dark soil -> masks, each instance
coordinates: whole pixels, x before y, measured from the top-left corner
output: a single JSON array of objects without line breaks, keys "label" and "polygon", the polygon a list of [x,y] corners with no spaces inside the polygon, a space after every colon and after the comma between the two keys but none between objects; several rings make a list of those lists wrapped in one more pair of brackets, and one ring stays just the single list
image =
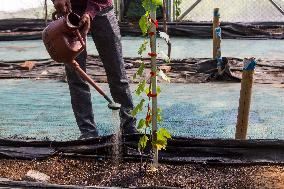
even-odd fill
[{"label": "dark soil", "polygon": [[[215,77],[211,77],[218,71],[212,60],[201,58],[201,59],[192,58],[190,59],[172,60],[171,64],[166,65],[171,67],[167,74],[172,83],[201,83],[213,81],[217,81]],[[13,62],[0,62],[0,79],[22,79],[26,78],[35,79],[54,79],[65,80],[64,65],[50,60],[34,60],[35,66],[30,70],[23,69],[21,65],[26,61]],[[284,60],[259,60],[256,68],[254,77],[255,79],[255,83],[272,84],[284,84]],[[107,77],[101,61],[98,57],[88,56],[87,63],[87,73],[97,82],[107,83]],[[229,76],[220,79],[224,81],[235,81],[239,82],[242,76],[243,60],[235,58],[228,58],[228,70]],[[134,80],[133,77],[134,73],[138,70],[140,58],[125,58],[125,62],[126,72],[130,82],[135,83],[140,82],[139,78]],[[150,60],[145,58],[146,66],[147,67],[143,77],[149,78],[150,73]],[[162,60],[158,60],[158,66],[162,65]],[[159,83],[164,81],[158,78]]]},{"label": "dark soil", "polygon": [[238,189],[251,188],[284,188],[284,166],[277,165],[265,166],[256,165],[250,166],[245,166],[221,165],[215,166],[203,164],[169,165],[160,163],[159,172],[155,173],[151,172],[140,171],[140,163],[123,163],[119,165],[113,165],[111,161],[97,161],[90,159],[81,159],[57,157],[53,157],[46,160],[37,161],[15,160],[8,160],[4,159],[0,160],[0,177],[8,178],[12,180],[23,180],[25,174],[30,170],[36,170],[46,174],[51,177],[50,183],[57,184],[112,186],[126,187],[135,186],[167,186],[185,188],[234,188]]}]

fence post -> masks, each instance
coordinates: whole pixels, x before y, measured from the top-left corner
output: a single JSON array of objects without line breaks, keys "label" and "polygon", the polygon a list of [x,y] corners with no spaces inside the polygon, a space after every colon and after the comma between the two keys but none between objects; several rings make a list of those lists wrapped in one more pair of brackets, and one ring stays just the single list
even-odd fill
[{"label": "fence post", "polygon": [[174,0],[167,0],[167,7],[166,5],[167,11],[167,21],[169,22],[173,22],[171,21],[175,20],[175,13],[173,9],[175,7],[173,6]]},{"label": "fence post", "polygon": [[122,8],[122,3],[120,3],[124,0],[114,0],[113,4],[114,2],[116,16],[119,22],[123,21],[122,20],[122,13],[123,15]]},{"label": "fence post", "polygon": [[253,81],[253,77],[254,71],[256,64],[255,58],[251,58],[249,59],[244,59],[244,66],[242,76],[241,87],[239,103],[238,115],[236,128],[235,139],[246,139],[249,119],[249,115],[251,100],[252,89]]},{"label": "fence post", "polygon": [[168,1],[170,2],[171,1],[172,5],[171,4],[172,8],[170,9],[172,13],[172,20],[171,21],[175,22],[177,20],[176,9],[175,4],[175,0],[172,0],[173,1],[170,0]]},{"label": "fence post", "polygon": [[218,73],[221,73],[222,60],[221,47],[221,37],[222,31],[220,25],[220,17],[219,8],[215,8],[213,14],[213,59],[217,61],[217,65]]},{"label": "fence post", "polygon": [[46,27],[48,25],[47,20],[48,22],[48,9],[47,0],[44,0],[44,4],[45,18],[44,16]]}]

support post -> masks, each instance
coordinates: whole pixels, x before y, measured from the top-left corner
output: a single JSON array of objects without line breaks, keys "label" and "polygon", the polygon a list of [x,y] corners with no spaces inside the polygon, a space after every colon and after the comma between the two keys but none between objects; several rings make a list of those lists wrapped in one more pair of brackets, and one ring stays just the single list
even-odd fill
[{"label": "support post", "polygon": [[44,16],[46,27],[48,25],[47,20],[48,22],[48,9],[47,0],[44,0],[44,6],[45,16]]},{"label": "support post", "polygon": [[272,5],[283,15],[284,15],[284,10],[273,0],[269,0]]},{"label": "support post", "polygon": [[[166,3],[168,2],[167,0],[163,0],[163,25],[164,31],[167,35],[168,34],[167,19],[168,21],[167,13],[167,9],[166,11],[167,7],[168,4]],[[167,55],[170,60],[171,56],[171,44],[170,39],[168,42],[167,40],[168,49],[168,53]]]},{"label": "support post", "polygon": [[169,21],[173,21],[175,22],[177,19],[176,10],[176,6],[174,4],[175,0],[171,0],[173,1],[169,0],[171,4],[170,7],[171,5],[170,10],[171,12],[172,10],[172,16],[171,20],[169,18]]},{"label": "support post", "polygon": [[120,18],[119,21],[122,22],[124,18],[124,14],[125,8],[124,0],[120,0],[120,16],[119,14]]},{"label": "support post", "polygon": [[114,2],[116,13],[117,18],[120,23],[122,20],[122,14],[123,14],[121,9],[122,7],[121,2],[124,0],[114,0]]},{"label": "support post", "polygon": [[244,66],[242,76],[241,87],[239,103],[238,115],[236,128],[235,139],[240,139],[245,140],[247,136],[248,125],[249,119],[249,115],[251,100],[252,89],[253,81],[253,77],[254,71],[256,64],[255,58],[252,58],[248,59],[244,59]]},{"label": "support post", "polygon": [[174,19],[175,12],[173,10],[173,6],[174,8],[173,3],[174,0],[167,0],[166,6],[167,10],[167,20],[168,22],[172,22]]},{"label": "support post", "polygon": [[217,61],[217,65],[218,73],[221,74],[222,70],[222,60],[221,45],[222,31],[220,25],[220,17],[219,8],[215,8],[213,14],[213,59]]},{"label": "support post", "polygon": [[[153,140],[156,141],[157,133],[157,96],[153,96],[155,97],[152,97],[152,132]],[[156,56],[151,56],[151,72],[154,73],[151,77],[152,92],[153,94],[157,94],[157,77],[156,72],[157,74]],[[156,27],[154,23],[151,23],[150,32],[151,33],[155,34],[154,35],[150,35],[150,42],[151,52],[152,54],[156,54]],[[158,169],[158,150],[155,146],[153,149],[154,153],[153,164],[153,169]],[[150,14],[151,19],[155,21],[156,19],[156,11],[152,10]]]},{"label": "support post", "polygon": [[167,4],[168,6],[167,1],[168,0],[163,0],[163,7],[162,5],[163,11],[163,24],[164,32],[167,33],[168,33],[167,28],[167,24],[168,16],[167,18],[168,13],[167,15],[167,9],[166,11],[167,7]]},{"label": "support post", "polygon": [[193,4],[191,4],[193,5],[189,7],[177,20],[177,21],[181,21],[184,17],[192,11],[202,0],[198,0]]}]

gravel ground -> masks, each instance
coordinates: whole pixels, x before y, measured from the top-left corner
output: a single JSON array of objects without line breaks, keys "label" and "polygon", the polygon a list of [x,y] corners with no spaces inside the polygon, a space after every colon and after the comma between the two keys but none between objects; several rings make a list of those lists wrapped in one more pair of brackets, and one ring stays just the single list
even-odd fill
[{"label": "gravel ground", "polygon": [[119,165],[114,165],[110,162],[106,161],[96,161],[89,159],[79,159],[58,157],[54,157],[49,159],[40,161],[12,160],[0,159],[0,176],[14,180],[23,180],[25,174],[30,170],[36,170],[51,176],[50,183],[57,184],[85,185],[108,186],[118,186],[122,187],[137,186],[167,186],[185,188],[234,188],[238,189],[251,188],[284,188],[284,166],[261,166],[257,165],[251,166],[213,166],[196,164],[180,165],[175,165],[161,164],[159,168],[159,172],[155,173],[140,171],[140,163],[123,163]]},{"label": "gravel ground", "polygon": [[[159,67],[167,72],[167,76],[171,79],[171,83],[203,83],[216,80],[211,77],[216,71],[214,64],[211,60],[204,58],[190,58],[186,59],[175,59],[171,60],[171,64],[167,64],[168,67]],[[31,61],[36,65],[30,70],[24,69],[20,66],[26,61],[8,62],[0,62],[0,79],[22,79],[26,78],[39,80],[42,79],[53,79],[65,81],[64,65],[57,63],[50,59],[48,60],[37,60]],[[254,79],[254,83],[273,84],[277,84],[279,85],[284,84],[284,60],[265,60],[257,59],[258,63],[255,70]],[[87,72],[96,82],[107,83],[107,77],[101,60],[96,56],[88,56],[87,61]],[[236,58],[228,58],[228,64],[230,68],[230,73],[228,76],[228,69],[221,79],[225,81],[234,81],[239,82],[239,80],[242,76],[243,60]],[[124,58],[125,63],[126,73],[131,84],[132,83],[138,83],[141,78],[133,79],[133,76],[137,71],[140,64],[140,58]],[[144,78],[148,78],[150,74],[150,59],[143,59],[146,64],[146,69],[143,76]],[[158,78],[158,82],[165,82],[159,76]],[[159,58],[157,62],[162,62]]]}]

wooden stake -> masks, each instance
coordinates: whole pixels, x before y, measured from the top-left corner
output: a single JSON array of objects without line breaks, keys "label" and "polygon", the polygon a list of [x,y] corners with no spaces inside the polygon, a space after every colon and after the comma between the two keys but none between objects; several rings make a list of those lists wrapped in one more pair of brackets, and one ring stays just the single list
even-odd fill
[{"label": "wooden stake", "polygon": [[222,60],[221,47],[221,35],[222,31],[220,25],[220,17],[219,8],[215,8],[213,14],[213,59],[216,60],[217,60],[217,65],[218,73],[221,73]]},{"label": "wooden stake", "polygon": [[235,138],[238,139],[246,139],[249,120],[249,115],[251,100],[252,89],[253,81],[253,76],[256,63],[255,59],[253,58],[249,58],[251,59],[245,59],[244,62],[244,70],[243,68],[241,87],[239,103],[238,115]]}]

